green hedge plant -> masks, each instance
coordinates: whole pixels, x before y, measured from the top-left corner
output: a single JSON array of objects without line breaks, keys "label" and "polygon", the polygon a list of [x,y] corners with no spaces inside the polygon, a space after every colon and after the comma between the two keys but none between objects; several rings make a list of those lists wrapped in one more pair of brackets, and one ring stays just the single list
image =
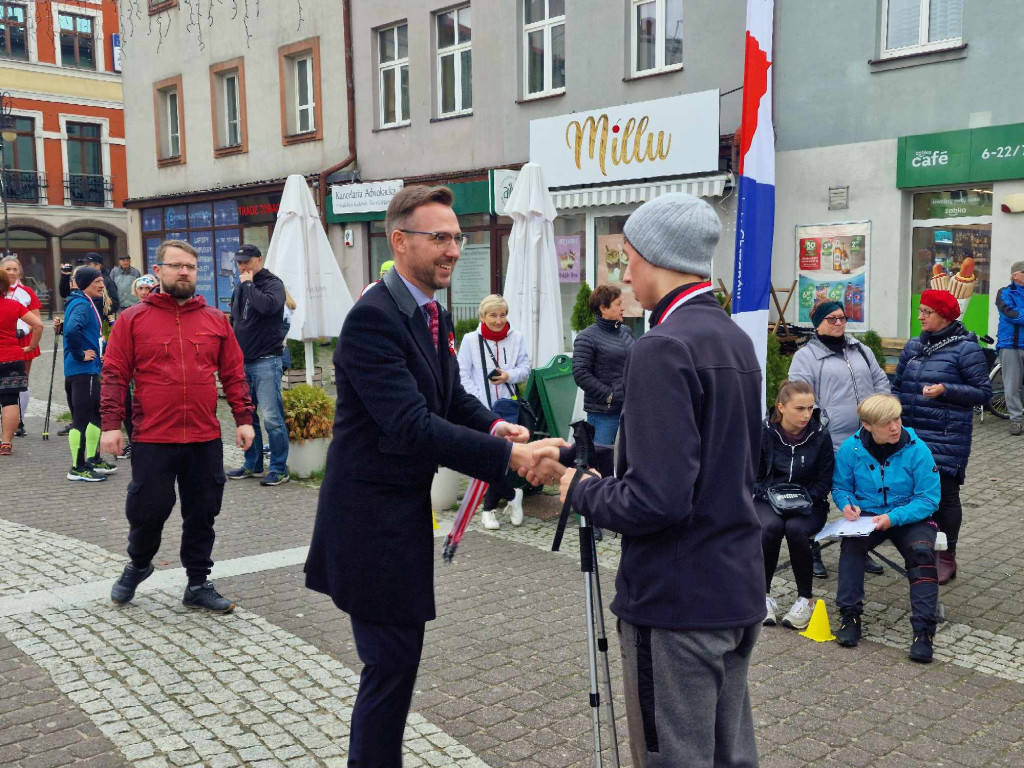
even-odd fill
[{"label": "green hedge plant", "polygon": [[305,384],[299,384],[283,392],[284,410],[285,421],[290,440],[298,442],[319,438],[327,438],[331,437],[335,408],[335,403],[323,389]]},{"label": "green hedge plant", "polygon": [[595,317],[589,306],[592,290],[586,282],[581,284],[573,309],[571,317],[571,328],[578,333],[588,327],[595,322]]}]

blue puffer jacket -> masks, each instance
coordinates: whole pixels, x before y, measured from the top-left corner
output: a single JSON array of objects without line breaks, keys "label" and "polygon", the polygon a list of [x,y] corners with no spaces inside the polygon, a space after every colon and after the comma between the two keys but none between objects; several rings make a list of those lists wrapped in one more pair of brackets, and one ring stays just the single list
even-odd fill
[{"label": "blue puffer jacket", "polygon": [[867,430],[859,430],[844,442],[835,458],[832,493],[833,502],[841,509],[848,505],[860,507],[862,515],[889,515],[892,526],[906,525],[926,519],[937,510],[941,494],[941,487],[936,465],[928,448],[912,429],[903,428],[896,453],[883,466],[869,453],[866,441],[872,439]]},{"label": "blue puffer jacket", "polygon": [[[925,332],[909,341],[901,354],[891,392],[899,398],[903,407],[903,424],[912,427],[929,448],[940,471],[963,482],[971,447],[974,407],[988,402],[992,393],[985,356],[975,336],[958,321],[935,333]],[[944,384],[945,392],[939,398],[928,398],[923,395],[922,389],[929,384]]]},{"label": "blue puffer jacket", "polygon": [[999,313],[997,340],[996,349],[1024,349],[1024,288],[1011,282],[1008,286],[1000,289],[996,296],[995,305]]},{"label": "blue puffer jacket", "polygon": [[[64,377],[81,374],[99,375],[101,371],[101,352],[100,341],[102,337],[102,330],[97,312],[92,304],[92,300],[87,297],[79,290],[73,290],[69,296],[65,305],[64,330]],[[92,350],[97,354],[92,361],[84,361],[84,355],[87,350]]]}]

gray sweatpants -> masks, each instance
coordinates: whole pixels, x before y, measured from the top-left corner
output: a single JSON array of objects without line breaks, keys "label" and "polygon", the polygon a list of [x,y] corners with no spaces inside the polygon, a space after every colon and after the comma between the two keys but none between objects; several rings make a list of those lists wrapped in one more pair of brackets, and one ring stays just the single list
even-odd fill
[{"label": "gray sweatpants", "polygon": [[1013,349],[1006,348],[998,350],[1002,371],[1002,379],[1006,404],[1011,420],[1015,422],[1024,421],[1024,403],[1022,403],[1021,388],[1024,378],[1024,349]]},{"label": "gray sweatpants", "polygon": [[745,628],[711,631],[678,631],[635,626],[619,619],[618,629],[623,662],[623,677],[628,727],[634,768],[757,768],[758,760],[747,680],[750,658],[761,627],[760,623]]}]

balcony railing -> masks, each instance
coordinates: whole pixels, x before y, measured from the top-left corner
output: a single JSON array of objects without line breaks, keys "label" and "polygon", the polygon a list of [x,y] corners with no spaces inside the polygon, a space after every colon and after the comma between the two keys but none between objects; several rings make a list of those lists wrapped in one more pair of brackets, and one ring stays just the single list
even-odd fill
[{"label": "balcony railing", "polygon": [[9,204],[45,204],[47,200],[46,196],[47,182],[45,174],[32,171],[4,169],[2,175],[4,193]]},{"label": "balcony railing", "polygon": [[74,206],[112,207],[113,184],[110,176],[87,174],[71,174],[64,176],[65,200]]}]

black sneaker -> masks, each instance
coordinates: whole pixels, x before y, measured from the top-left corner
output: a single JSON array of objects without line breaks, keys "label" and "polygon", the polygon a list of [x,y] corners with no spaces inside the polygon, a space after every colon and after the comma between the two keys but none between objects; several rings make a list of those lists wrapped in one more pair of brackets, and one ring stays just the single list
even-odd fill
[{"label": "black sneaker", "polygon": [[259,483],[263,486],[276,486],[290,481],[290,476],[286,473],[269,472]]},{"label": "black sneaker", "polygon": [[243,467],[238,469],[228,471],[224,473],[228,479],[236,480],[260,477],[263,473],[263,471],[254,471]]},{"label": "black sneaker", "polygon": [[126,443],[120,454],[115,457],[119,460],[124,459],[130,459],[131,455],[132,447],[130,443]]},{"label": "black sneaker", "polygon": [[100,474],[94,471],[88,466],[82,467],[72,467],[66,476],[69,481],[98,482],[104,481],[107,479],[106,475]]},{"label": "black sneaker", "polygon": [[71,429],[70,425],[61,429],[57,432],[57,436],[68,436]]},{"label": "black sneaker", "polygon": [[236,605],[219,594],[209,580],[202,585],[195,587],[186,587],[182,604],[191,609],[200,609],[222,614],[230,613]]},{"label": "black sneaker", "polygon": [[123,605],[131,601],[139,584],[151,575],[155,570],[151,562],[145,570],[137,569],[130,561],[125,567],[120,577],[113,586],[111,592],[111,601],[116,604]]},{"label": "black sneaker", "polygon": [[865,556],[864,568],[866,573],[874,575],[880,575],[884,573],[884,569],[883,566],[874,561],[867,553]]},{"label": "black sneaker", "polygon": [[92,459],[87,461],[88,467],[95,473],[99,475],[107,475],[115,473],[117,469],[116,465],[111,464],[101,459]]},{"label": "black sneaker", "polygon": [[909,651],[909,658],[915,662],[924,663],[931,663],[933,659],[933,633],[922,632],[915,635],[914,639]]},{"label": "black sneaker", "polygon": [[15,437],[23,437],[27,435],[24,424],[20,421],[15,432]]},{"label": "black sneaker", "polygon": [[836,641],[839,645],[846,647],[856,647],[861,637],[861,615],[849,612],[841,611],[841,621],[839,629],[835,631]]}]

